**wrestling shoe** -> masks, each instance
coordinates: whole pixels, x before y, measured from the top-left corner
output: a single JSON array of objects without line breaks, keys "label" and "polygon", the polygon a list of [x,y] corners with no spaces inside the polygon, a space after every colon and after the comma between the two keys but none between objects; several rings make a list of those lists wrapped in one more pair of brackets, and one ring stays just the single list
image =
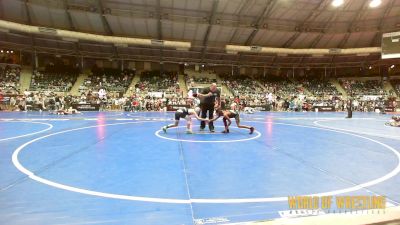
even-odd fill
[{"label": "wrestling shoe", "polygon": [[186,130],[186,134],[192,134],[194,133],[190,130]]},{"label": "wrestling shoe", "polygon": [[250,129],[250,133],[248,134],[253,134],[253,133],[255,129],[256,128],[252,127]]},{"label": "wrestling shoe", "polygon": [[209,128],[210,132],[213,133],[215,132],[215,129],[213,125],[210,125]]},{"label": "wrestling shoe", "polygon": [[163,127],[162,128],[163,132],[166,133],[167,129],[167,127],[165,126]]},{"label": "wrestling shoe", "polygon": [[222,131],[222,133],[229,133],[229,129]]}]

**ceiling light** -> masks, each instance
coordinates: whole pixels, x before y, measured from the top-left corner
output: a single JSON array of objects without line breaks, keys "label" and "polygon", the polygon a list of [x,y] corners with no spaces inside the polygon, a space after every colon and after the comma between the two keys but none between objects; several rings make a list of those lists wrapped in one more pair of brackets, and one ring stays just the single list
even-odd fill
[{"label": "ceiling light", "polygon": [[332,2],[332,6],[337,7],[341,6],[342,4],[343,6],[344,0],[333,0]]},{"label": "ceiling light", "polygon": [[382,2],[381,0],[372,0],[369,5],[369,7],[374,8],[379,6]]}]

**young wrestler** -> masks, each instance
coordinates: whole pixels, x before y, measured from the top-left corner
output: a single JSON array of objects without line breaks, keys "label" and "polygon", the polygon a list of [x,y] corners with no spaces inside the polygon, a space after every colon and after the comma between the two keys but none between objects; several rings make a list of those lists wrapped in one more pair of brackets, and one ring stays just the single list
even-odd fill
[{"label": "young wrestler", "polygon": [[389,125],[395,127],[400,127],[400,116],[392,116],[391,120],[389,121],[391,122],[387,122],[386,125]]},{"label": "young wrestler", "polygon": [[219,108],[216,110],[217,118],[210,120],[210,122],[215,120],[222,116],[223,117],[223,121],[225,128],[223,132],[221,133],[229,133],[229,127],[231,124],[231,118],[235,118],[236,123],[238,128],[245,128],[250,130],[250,133],[248,134],[252,134],[256,128],[244,125],[240,125],[240,117],[238,112],[234,110],[222,110]]},{"label": "young wrestler", "polygon": [[82,113],[78,111],[79,110],[74,109],[71,107],[65,110],[58,110],[54,111],[51,113],[49,114],[63,115],[78,114]]},{"label": "young wrestler", "polygon": [[254,108],[248,107],[244,107],[243,111],[248,114],[254,114],[255,111]]},{"label": "young wrestler", "polygon": [[183,107],[183,108],[178,109],[175,114],[175,123],[162,127],[162,131],[163,130],[165,134],[168,128],[177,127],[181,118],[186,119],[187,123],[187,128],[186,133],[190,134],[194,133],[192,131],[192,119],[191,117],[192,115],[199,120],[202,121],[208,122],[208,119],[204,119],[199,117],[200,108],[198,107],[195,108],[195,109]]}]

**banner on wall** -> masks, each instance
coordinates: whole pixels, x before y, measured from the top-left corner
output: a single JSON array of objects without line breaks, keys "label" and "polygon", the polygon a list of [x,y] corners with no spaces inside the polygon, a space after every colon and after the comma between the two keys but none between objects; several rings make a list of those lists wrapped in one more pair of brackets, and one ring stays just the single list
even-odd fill
[{"label": "banner on wall", "polygon": [[[385,112],[395,112],[396,111],[394,107],[385,107],[384,111],[385,109]],[[375,107],[375,111],[380,110],[378,111],[382,112],[382,107]]]},{"label": "banner on wall", "polygon": [[312,110],[318,112],[333,112],[335,111],[335,107],[333,106],[313,106]]},{"label": "banner on wall", "polygon": [[89,103],[85,104],[73,104],[71,105],[73,109],[75,109],[79,111],[99,111],[100,105],[98,104],[92,104]]}]

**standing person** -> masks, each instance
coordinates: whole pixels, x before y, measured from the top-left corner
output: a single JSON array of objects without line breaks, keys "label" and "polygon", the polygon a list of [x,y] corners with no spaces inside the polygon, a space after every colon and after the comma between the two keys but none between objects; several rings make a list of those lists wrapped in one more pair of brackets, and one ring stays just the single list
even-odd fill
[{"label": "standing person", "polygon": [[[193,116],[199,120],[206,122],[207,121],[208,123],[208,119],[204,119],[199,117],[198,115],[200,111],[200,108],[197,107],[193,109],[192,108],[188,108],[184,107],[183,108],[179,108],[175,113],[175,123],[162,127],[162,130],[166,133],[168,128],[177,127],[181,118],[185,119],[187,122],[187,128],[186,132],[187,134],[191,134],[193,133],[192,128],[192,120],[191,116]],[[192,103],[191,106],[193,106]]]},{"label": "standing person", "polygon": [[350,82],[348,82],[344,84],[345,89],[347,89],[349,93],[348,99],[347,102],[347,117],[345,117],[349,119],[352,118],[353,106],[353,98],[352,100],[353,94],[353,90]]},{"label": "standing person", "polygon": [[104,88],[100,88],[98,92],[98,96],[100,101],[100,111],[104,111],[106,109],[107,101],[107,93],[105,89]]},{"label": "standing person", "polygon": [[385,103],[387,102],[383,96],[382,99],[380,103],[381,103],[381,114],[386,114],[386,104]]},{"label": "standing person", "polygon": [[352,105],[353,103],[351,98],[349,98],[349,100],[347,102],[347,112],[348,114],[346,118],[352,118],[352,113],[353,107]]},{"label": "standing person", "polygon": [[400,127],[400,116],[393,116],[390,121],[390,122],[385,123],[385,125],[389,126]]},{"label": "standing person", "polygon": [[[207,111],[209,120],[213,120],[214,107],[219,107],[221,104],[220,94],[220,90],[218,90],[216,83],[212,83],[210,87],[205,88],[198,94],[196,95],[200,98],[201,118],[205,119],[207,116]],[[209,122],[209,128],[210,132],[214,132],[214,127],[213,122]],[[201,124],[200,129],[203,131],[206,125],[205,121],[201,121]]]},{"label": "standing person", "polygon": [[216,109],[217,118],[210,120],[209,123],[213,122],[213,121],[218,119],[219,117],[223,117],[223,121],[225,129],[224,130],[222,133],[229,133],[229,127],[231,124],[231,119],[234,118],[236,122],[238,128],[240,128],[249,129],[250,133],[248,134],[253,134],[253,133],[255,129],[254,127],[243,125],[240,124],[240,116],[238,111],[234,110],[223,110],[219,108]]}]

